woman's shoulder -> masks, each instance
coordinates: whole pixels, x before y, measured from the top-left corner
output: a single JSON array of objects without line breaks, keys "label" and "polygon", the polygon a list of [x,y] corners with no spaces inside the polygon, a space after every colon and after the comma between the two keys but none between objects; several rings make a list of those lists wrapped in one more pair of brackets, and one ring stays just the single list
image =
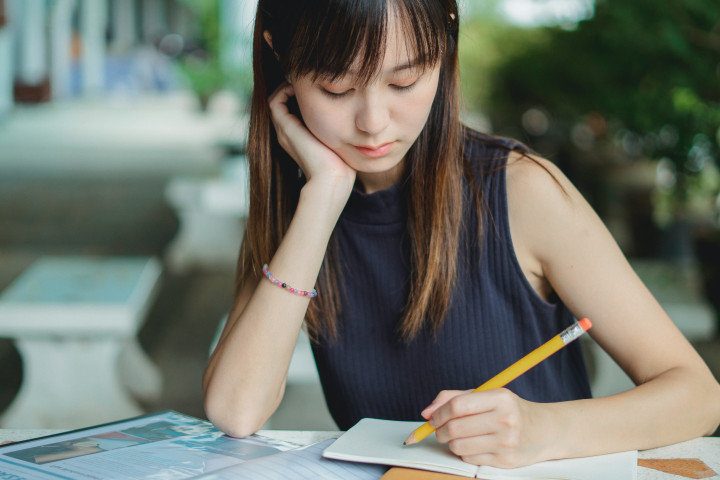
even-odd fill
[{"label": "woman's shoulder", "polygon": [[531,149],[521,142],[512,138],[494,135],[482,132],[466,127],[464,130],[464,145],[465,157],[473,167],[484,170],[493,169],[503,166],[509,159],[511,152],[518,152],[522,154],[527,154],[531,153]]}]

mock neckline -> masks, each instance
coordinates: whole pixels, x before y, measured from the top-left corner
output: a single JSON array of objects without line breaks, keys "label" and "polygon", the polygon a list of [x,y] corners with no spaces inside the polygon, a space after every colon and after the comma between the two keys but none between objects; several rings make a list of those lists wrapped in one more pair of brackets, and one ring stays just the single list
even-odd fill
[{"label": "mock neckline", "polygon": [[407,209],[405,201],[405,179],[403,178],[387,189],[367,194],[354,188],[340,218],[359,223],[379,225],[391,224],[407,221]]}]

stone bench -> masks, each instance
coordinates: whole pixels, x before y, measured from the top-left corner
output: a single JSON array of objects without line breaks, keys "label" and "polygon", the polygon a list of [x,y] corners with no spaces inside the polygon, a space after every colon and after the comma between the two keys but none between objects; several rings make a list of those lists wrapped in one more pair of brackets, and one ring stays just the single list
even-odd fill
[{"label": "stone bench", "polygon": [[142,400],[157,399],[161,390],[161,375],[139,345],[137,335],[158,288],[161,271],[160,262],[150,257],[42,257],[18,277],[0,296],[0,336],[13,339],[22,357],[23,379],[17,396],[0,419],[1,428],[75,428],[125,418],[143,413],[133,396]]},{"label": "stone bench", "polygon": [[176,213],[180,223],[178,232],[165,253],[165,262],[171,271],[181,273],[195,268],[209,270],[234,271],[249,209],[249,177],[247,161],[243,155],[232,159],[225,160],[223,170],[218,177],[174,177],[168,183],[165,190],[165,198]]}]

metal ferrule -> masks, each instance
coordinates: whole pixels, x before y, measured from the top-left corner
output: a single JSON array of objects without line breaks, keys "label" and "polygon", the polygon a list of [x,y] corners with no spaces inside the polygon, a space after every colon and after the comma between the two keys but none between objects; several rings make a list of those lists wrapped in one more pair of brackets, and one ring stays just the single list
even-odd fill
[{"label": "metal ferrule", "polygon": [[566,344],[568,344],[578,338],[585,333],[585,332],[577,321],[576,323],[572,325],[560,333],[561,340]]}]

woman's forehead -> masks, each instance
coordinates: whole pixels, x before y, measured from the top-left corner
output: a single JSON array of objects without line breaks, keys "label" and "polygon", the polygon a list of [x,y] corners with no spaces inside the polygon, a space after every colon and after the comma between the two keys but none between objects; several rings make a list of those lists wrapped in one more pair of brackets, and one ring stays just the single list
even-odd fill
[{"label": "woman's forehead", "polygon": [[442,61],[446,48],[446,22],[440,8],[426,9],[410,0],[394,0],[387,3],[385,10],[377,10],[378,5],[352,9],[341,9],[338,4],[333,4],[337,10],[329,10],[318,16],[306,10],[285,29],[279,26],[281,64],[287,75],[294,77],[310,76],[314,80],[335,80],[352,75],[356,83],[367,84],[384,74],[407,70],[411,67],[422,70],[432,69]]},{"label": "woman's forehead", "polygon": [[368,56],[363,48],[357,50],[349,67],[345,71],[338,73],[319,70],[311,73],[312,76],[323,79],[337,79],[349,77],[354,78],[363,78],[367,83],[379,77],[412,72],[422,71],[427,68],[435,66],[435,64],[429,65],[419,59],[411,32],[406,31],[405,25],[396,15],[390,15],[388,19],[384,48],[380,51],[371,56],[374,60],[375,65],[372,74],[368,76],[368,67],[365,63]]}]

